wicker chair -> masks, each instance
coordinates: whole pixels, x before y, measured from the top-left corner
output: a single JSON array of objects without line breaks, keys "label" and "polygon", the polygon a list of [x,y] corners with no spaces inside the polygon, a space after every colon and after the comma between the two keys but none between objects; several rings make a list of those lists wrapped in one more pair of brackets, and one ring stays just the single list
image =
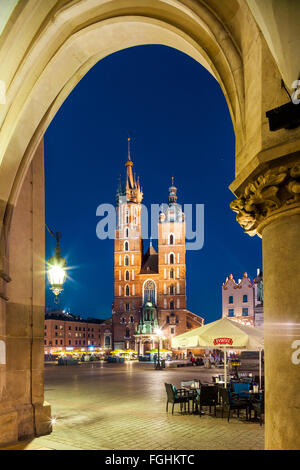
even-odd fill
[{"label": "wicker chair", "polygon": [[246,418],[248,421],[248,412],[250,408],[250,401],[245,399],[233,398],[232,398],[230,393],[227,389],[223,388],[219,390],[222,408],[222,419],[224,415],[224,409],[228,409],[228,421],[229,423],[231,410],[237,410],[238,417],[239,417],[239,413],[242,409],[246,410]]},{"label": "wicker chair", "polygon": [[197,395],[194,400],[194,401],[198,407],[198,409],[200,417],[201,417],[202,412],[202,408],[203,406],[207,406],[209,407],[209,411],[211,414],[211,407],[214,407],[214,413],[216,417],[216,407],[218,404],[218,387],[214,386],[208,386],[202,385],[200,389],[197,390]]},{"label": "wicker chair", "polygon": [[184,406],[184,410],[186,410],[186,402],[188,405],[188,412],[190,409],[189,404],[190,398],[186,390],[182,389],[176,389],[173,385],[169,383],[165,383],[165,386],[167,395],[166,412],[168,412],[168,404],[172,402],[172,414],[174,414],[174,405],[178,403],[179,405],[180,403],[180,410],[182,413],[183,404]]},{"label": "wicker chair", "polygon": [[264,413],[264,394],[263,394],[261,399],[254,400],[251,402],[250,413],[250,421],[251,419],[251,410],[254,410],[255,416],[256,419],[259,415],[260,426],[262,426]]}]

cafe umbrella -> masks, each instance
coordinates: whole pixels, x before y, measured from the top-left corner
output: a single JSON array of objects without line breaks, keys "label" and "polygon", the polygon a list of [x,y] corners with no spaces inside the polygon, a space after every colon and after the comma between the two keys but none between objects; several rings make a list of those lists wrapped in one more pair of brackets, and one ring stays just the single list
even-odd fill
[{"label": "cafe umbrella", "polygon": [[[227,385],[227,363],[226,358],[228,349],[255,351],[260,351],[259,357],[261,362],[261,351],[264,346],[264,336],[262,330],[231,320],[226,317],[221,319],[172,338],[172,347],[175,349],[181,348],[188,349],[199,348],[222,349],[224,352],[224,372],[225,388]],[[261,364],[260,366],[260,387],[261,385]]]}]

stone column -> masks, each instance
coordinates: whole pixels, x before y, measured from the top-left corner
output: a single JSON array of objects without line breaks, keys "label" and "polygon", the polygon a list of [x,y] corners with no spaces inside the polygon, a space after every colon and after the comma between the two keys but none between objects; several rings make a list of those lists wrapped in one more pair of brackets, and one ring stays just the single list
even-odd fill
[{"label": "stone column", "polygon": [[250,235],[258,234],[262,237],[263,253],[263,276],[264,290],[263,294],[264,312],[265,346],[265,449],[295,450],[300,448],[300,284],[300,157],[281,165],[273,166],[255,181],[249,183],[240,197],[230,205],[237,214],[237,220]]},{"label": "stone column", "polygon": [[11,223],[9,227],[9,243],[7,253],[10,281],[7,285],[6,290],[5,305],[1,304],[1,316],[5,318],[5,327],[0,327],[0,339],[6,350],[5,354],[1,354],[0,361],[2,376],[5,380],[0,380],[0,445],[51,432],[50,420],[51,416],[50,406],[44,400],[44,323],[45,307],[44,294],[45,290],[44,267],[45,254],[44,249],[45,228],[44,209],[44,175],[43,142],[41,142],[23,183],[16,205],[13,209]]}]

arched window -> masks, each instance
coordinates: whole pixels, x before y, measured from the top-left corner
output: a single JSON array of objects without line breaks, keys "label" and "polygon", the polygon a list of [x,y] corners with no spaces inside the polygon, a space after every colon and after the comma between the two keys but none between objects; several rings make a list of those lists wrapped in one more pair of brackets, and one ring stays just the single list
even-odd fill
[{"label": "arched window", "polygon": [[133,323],[134,323],[134,317],[132,316],[130,316],[130,322]]},{"label": "arched window", "polygon": [[169,258],[169,262],[170,264],[174,264],[174,253],[170,253]]},{"label": "arched window", "polygon": [[170,271],[170,279],[174,279],[174,271],[172,268]]},{"label": "arched window", "polygon": [[127,254],[124,259],[124,262],[125,266],[129,266],[129,257]]},{"label": "arched window", "polygon": [[129,251],[129,242],[127,241],[125,241],[124,245],[124,249],[125,251]]},{"label": "arched window", "polygon": [[125,280],[128,281],[130,280],[130,275],[128,270],[126,270],[125,273]]},{"label": "arched window", "polygon": [[174,236],[175,235],[171,234],[169,236],[169,244],[172,245],[174,244]]},{"label": "arched window", "polygon": [[128,205],[125,210],[125,223],[128,224],[129,222],[129,210]]},{"label": "arched window", "polygon": [[143,295],[144,293],[144,303],[149,302],[153,303],[154,305],[156,302],[156,294],[155,296],[156,290],[155,283],[151,280],[149,280],[145,282],[144,286],[144,290]]},{"label": "arched window", "polygon": [[173,310],[174,308],[174,302],[172,299],[170,302],[170,309]]},{"label": "arched window", "polygon": [[174,293],[174,288],[173,284],[171,285],[170,286],[170,294],[173,295]]},{"label": "arched window", "polygon": [[127,228],[125,228],[125,238],[128,238],[129,236],[129,229]]},{"label": "arched window", "polygon": [[125,290],[125,295],[128,296],[130,295],[130,292],[129,285],[126,285]]}]

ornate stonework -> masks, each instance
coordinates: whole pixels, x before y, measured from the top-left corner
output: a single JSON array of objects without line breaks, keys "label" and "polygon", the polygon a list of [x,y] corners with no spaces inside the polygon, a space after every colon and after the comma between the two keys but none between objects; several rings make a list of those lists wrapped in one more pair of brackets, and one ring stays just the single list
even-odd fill
[{"label": "ornate stonework", "polygon": [[264,174],[259,176],[256,180],[250,183],[245,187],[244,194],[231,202],[230,206],[233,211],[237,213],[236,221],[244,228],[245,232],[252,236],[259,233],[259,226],[270,216],[277,211],[290,208],[292,205],[300,203],[300,163],[294,164],[291,163],[286,165],[282,165],[278,167],[267,170]]}]

